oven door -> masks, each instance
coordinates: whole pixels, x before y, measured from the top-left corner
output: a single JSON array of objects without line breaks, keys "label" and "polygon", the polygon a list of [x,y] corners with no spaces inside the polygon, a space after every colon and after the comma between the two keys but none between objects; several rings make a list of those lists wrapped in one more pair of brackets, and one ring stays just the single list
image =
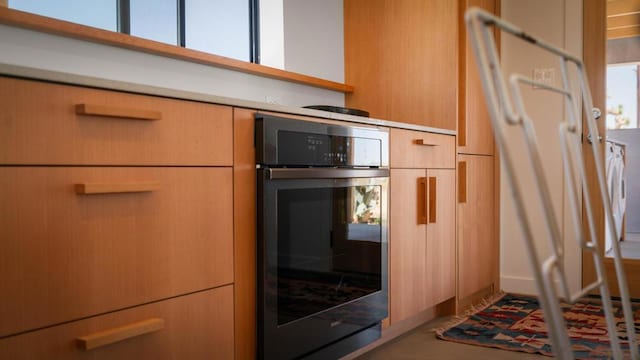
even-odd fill
[{"label": "oven door", "polygon": [[288,359],[302,356],[375,324],[387,316],[387,213],[388,169],[318,169],[258,169],[259,226],[258,237],[258,338],[260,355],[266,359]]}]

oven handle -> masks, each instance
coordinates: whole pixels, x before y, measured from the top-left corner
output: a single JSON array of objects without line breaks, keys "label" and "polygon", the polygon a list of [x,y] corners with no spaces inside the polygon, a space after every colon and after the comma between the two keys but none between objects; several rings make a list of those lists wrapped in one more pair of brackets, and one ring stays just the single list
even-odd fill
[{"label": "oven handle", "polygon": [[331,179],[354,178],[366,178],[389,177],[389,169],[361,169],[311,168],[266,168],[267,176],[269,180],[278,179]]}]

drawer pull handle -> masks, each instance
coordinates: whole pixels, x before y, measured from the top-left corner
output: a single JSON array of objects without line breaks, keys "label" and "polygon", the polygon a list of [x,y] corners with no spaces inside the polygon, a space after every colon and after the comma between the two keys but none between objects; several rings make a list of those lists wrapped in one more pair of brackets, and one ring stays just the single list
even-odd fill
[{"label": "drawer pull handle", "polygon": [[437,195],[437,177],[429,177],[428,180],[428,223],[436,223]]},{"label": "drawer pull handle", "polygon": [[425,146],[432,147],[438,146],[438,144],[436,144],[426,143],[424,139],[415,139],[414,142],[414,144]]},{"label": "drawer pull handle", "polygon": [[89,104],[77,104],[75,108],[77,115],[91,115],[107,117],[113,117],[126,118],[140,120],[160,120],[162,116],[161,112],[157,111],[149,110],[131,109],[108,106]]},{"label": "drawer pull handle", "polygon": [[466,161],[460,161],[458,164],[458,203],[467,203],[467,165]]},{"label": "drawer pull handle", "polygon": [[103,194],[122,193],[151,192],[160,189],[160,182],[150,182],[126,183],[83,183],[75,185],[75,192],[80,195]]},{"label": "drawer pull handle", "polygon": [[418,209],[417,213],[418,217],[417,222],[419,224],[428,224],[428,179],[425,177],[419,177],[417,180],[418,189],[417,190],[417,205]]},{"label": "drawer pull handle", "polygon": [[157,318],[152,318],[150,319],[127,325],[103,331],[80,337],[76,339],[79,347],[84,350],[89,350],[115,343],[142,335],[147,334],[161,330],[164,328],[165,319]]}]

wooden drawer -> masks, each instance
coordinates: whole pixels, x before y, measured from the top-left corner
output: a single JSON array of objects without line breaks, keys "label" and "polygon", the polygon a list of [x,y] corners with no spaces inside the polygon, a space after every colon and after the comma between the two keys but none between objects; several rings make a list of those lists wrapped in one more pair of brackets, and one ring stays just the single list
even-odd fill
[{"label": "wooden drawer", "polygon": [[395,168],[455,168],[455,136],[392,128],[390,131],[390,167]]},{"label": "wooden drawer", "polygon": [[[158,165],[232,165],[232,107],[93,89],[0,77],[0,163],[15,164]],[[156,118],[156,120],[145,120],[139,118]],[[77,110],[80,105],[85,105],[83,110]],[[89,115],[97,112],[104,115]]]},{"label": "wooden drawer", "polygon": [[[234,359],[233,340],[233,285],[219,288],[133,308],[0,340],[0,359],[25,359],[177,359]],[[83,350],[83,342],[76,339],[98,334],[88,339],[86,343],[89,347],[104,341],[104,333],[114,329],[115,333],[107,337],[106,342],[125,333],[145,333],[88,350]]]},{"label": "wooden drawer", "polygon": [[[0,254],[0,337],[19,332],[233,282],[232,168],[192,167],[175,168],[169,167],[0,167],[0,243],[2,247]],[[84,190],[95,194],[77,194],[74,185],[86,183]],[[135,191],[139,192],[104,193],[110,186],[113,191]],[[153,191],[143,192],[144,187],[157,188]]]}]

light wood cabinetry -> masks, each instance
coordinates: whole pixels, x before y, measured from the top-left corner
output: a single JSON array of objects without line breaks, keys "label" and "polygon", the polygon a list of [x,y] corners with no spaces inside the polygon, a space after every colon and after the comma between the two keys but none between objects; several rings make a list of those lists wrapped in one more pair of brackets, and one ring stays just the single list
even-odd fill
[{"label": "light wood cabinetry", "polygon": [[495,226],[494,169],[494,157],[481,155],[459,155],[458,174],[459,183],[458,188],[458,247],[459,285],[458,296],[462,299],[467,298],[477,292],[489,287],[494,287],[498,283],[499,253],[499,244],[497,239]]},{"label": "light wood cabinetry", "polygon": [[[233,283],[232,222],[232,172],[230,168],[118,167],[27,167],[0,167],[0,226],[0,243],[4,244],[0,256],[0,271],[4,279],[0,284],[0,336],[67,321],[198,290]],[[134,184],[150,180],[158,184],[157,189],[149,192],[78,194],[73,187],[78,184]]]},{"label": "light wood cabinetry", "polygon": [[[0,358],[17,360],[26,359],[210,359],[233,359],[233,285],[222,287],[158,302],[44,329],[0,340]],[[83,344],[90,344],[89,349],[84,349]],[[81,341],[80,339],[91,339],[91,341]]]},{"label": "light wood cabinetry", "polygon": [[0,127],[0,164],[124,165],[232,165],[232,135],[231,108],[223,106],[72,86],[0,77]]},{"label": "light wood cabinetry", "polygon": [[464,12],[470,7],[479,7],[496,14],[499,4],[494,0],[459,0],[460,19],[459,24],[459,90],[458,138],[458,153],[494,155],[494,142],[492,130],[477,66],[469,41],[464,20]]},{"label": "light wood cabinetry", "polygon": [[459,310],[493,292],[499,290],[499,255],[497,198],[498,178],[496,169],[499,165],[494,154],[494,137],[478,70],[468,37],[464,20],[464,12],[471,7],[480,7],[493,13],[499,13],[500,0],[459,0],[459,67],[458,166],[458,287],[458,299]]},{"label": "light wood cabinetry", "polygon": [[[453,145],[448,149],[451,154],[435,159],[432,164],[422,162],[429,157],[428,153],[437,151],[438,147],[454,142],[456,137],[403,130],[390,129],[390,159],[391,173],[390,177],[389,266],[390,318],[391,325],[400,322],[455,296],[455,250],[455,174],[453,157],[454,151]],[[431,136],[432,146],[425,146],[418,141]],[[430,167],[442,167],[442,169],[434,169]]]},{"label": "light wood cabinetry", "polygon": [[345,63],[345,81],[355,87],[354,92],[346,95],[346,106],[368,110],[373,117],[454,130],[456,126],[457,82],[457,1],[443,0],[344,0]]},{"label": "light wood cabinetry", "polygon": [[[233,155],[232,108],[217,105],[11,78],[0,77],[0,229],[0,241],[3,247],[0,253],[0,339],[0,358],[234,358],[234,340]],[[104,344],[95,350],[77,351],[76,339],[87,348]]]}]

